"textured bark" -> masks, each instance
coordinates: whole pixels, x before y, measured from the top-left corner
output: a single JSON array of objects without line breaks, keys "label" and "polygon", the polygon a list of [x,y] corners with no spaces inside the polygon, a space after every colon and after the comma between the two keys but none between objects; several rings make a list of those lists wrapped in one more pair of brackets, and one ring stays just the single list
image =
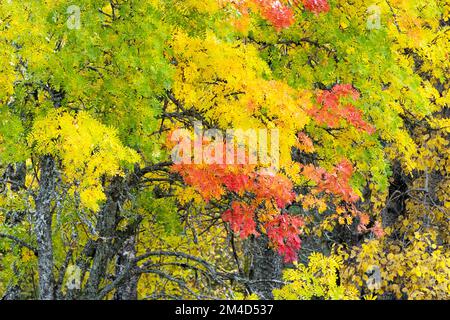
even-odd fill
[{"label": "textured bark", "polygon": [[[92,240],[88,240],[87,244],[84,247],[82,253],[78,257],[75,264],[81,271],[81,280],[83,279],[85,274],[89,267],[90,263],[90,259],[94,257],[95,251],[95,242]],[[80,298],[81,292],[81,285],[80,288],[68,288],[66,295],[63,299],[70,300],[76,300]]]},{"label": "textured bark", "polygon": [[14,286],[9,287],[6,291],[1,300],[19,300],[20,298],[20,288],[18,285],[14,285]]},{"label": "textured bark", "polygon": [[251,239],[248,245],[249,252],[252,257],[252,263],[250,267],[249,280],[249,284],[248,286],[252,292],[257,294],[262,299],[273,299],[272,289],[279,288],[282,277],[282,268],[283,264],[281,256],[269,247],[269,241],[267,236],[262,234],[258,237]]},{"label": "textured bark", "polygon": [[14,175],[11,178],[12,182],[11,186],[11,190],[16,192],[23,188],[25,184],[26,174],[26,166],[24,162],[16,163]]},{"label": "textured bark", "polygon": [[[106,193],[107,199],[99,214],[96,227],[99,239],[92,245],[93,249],[87,251],[91,257],[91,250],[93,258],[88,280],[81,296],[84,299],[98,299],[100,291],[105,290],[99,287],[107,277],[107,268],[110,261],[117,256],[116,267],[116,278],[118,277],[120,269],[129,266],[128,262],[131,256],[135,254],[135,240],[134,236],[143,217],[138,217],[124,230],[117,230],[117,226],[123,217],[120,214],[122,206],[129,197],[133,188],[137,186],[141,178],[147,173],[170,164],[171,163],[163,163],[148,167],[142,170],[136,165],[133,174],[125,178],[117,176],[113,178]],[[123,278],[121,273],[119,287],[115,288],[119,291],[117,299],[121,296],[125,296],[129,299],[137,298],[137,284],[138,278],[130,275]],[[81,260],[80,266],[83,271],[86,260]],[[88,259],[88,254],[84,256]]]},{"label": "textured bark", "polygon": [[387,203],[386,208],[382,212],[382,226],[387,227],[392,226],[397,220],[400,215],[404,214],[405,208],[405,201],[407,197],[406,191],[408,190],[408,183],[406,179],[406,176],[402,170],[399,163],[394,163],[393,168],[393,175],[392,180],[389,187],[389,194]]},{"label": "textured bark", "polygon": [[56,205],[56,197],[57,173],[54,160],[51,156],[46,156],[41,159],[40,170],[39,191],[35,200],[36,208],[34,219],[34,230],[37,242],[38,260],[39,284],[39,299],[44,300],[50,300],[54,299],[53,251],[52,238],[52,205]]},{"label": "textured bark", "polygon": [[[114,297],[115,300],[137,300],[137,286],[139,278],[137,274],[131,273],[124,280],[117,288]],[[125,243],[123,248],[119,254],[117,259],[116,266],[116,277],[120,276],[132,262],[136,255],[135,242],[135,236],[131,236]]]},{"label": "textured bark", "polygon": [[97,296],[101,282],[105,278],[109,260],[112,255],[113,241],[116,235],[116,227],[118,219],[118,215],[121,206],[126,198],[124,187],[123,179],[119,177],[113,178],[113,180],[107,193],[107,200],[101,211],[100,211],[97,223],[97,232],[99,236],[99,240],[97,242],[94,256],[87,283],[84,292],[84,299],[95,299]]}]

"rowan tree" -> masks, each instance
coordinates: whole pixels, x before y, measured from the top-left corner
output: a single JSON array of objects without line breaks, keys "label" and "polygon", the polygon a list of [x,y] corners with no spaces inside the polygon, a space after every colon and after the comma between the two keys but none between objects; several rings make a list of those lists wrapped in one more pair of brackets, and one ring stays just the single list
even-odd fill
[{"label": "rowan tree", "polygon": [[[60,0],[38,1],[0,1],[0,294],[5,299],[249,299],[253,298],[300,299],[448,299],[450,290],[449,211],[449,56],[450,4],[444,0],[419,1],[263,0],[81,0],[74,4]],[[243,161],[224,161],[228,142],[219,132],[242,129]],[[254,132],[259,139],[265,131],[266,141],[279,142],[270,146],[267,161],[249,162],[262,146],[251,139]],[[182,140],[188,146],[181,162],[173,161]]]}]

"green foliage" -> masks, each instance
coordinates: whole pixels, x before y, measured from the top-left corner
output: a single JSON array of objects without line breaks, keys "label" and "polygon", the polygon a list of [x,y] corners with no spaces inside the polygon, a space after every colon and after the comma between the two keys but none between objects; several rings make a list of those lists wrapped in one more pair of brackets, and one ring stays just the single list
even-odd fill
[{"label": "green foliage", "polygon": [[[269,247],[292,261],[301,260],[291,268],[283,264],[285,285],[272,293],[278,299],[449,299],[449,235],[450,183],[449,136],[450,6],[448,1],[362,0],[279,1],[271,0],[82,0],[72,5],[64,0],[34,1],[0,1],[0,295],[20,287],[20,298],[38,298],[43,291],[38,263],[50,255],[51,298],[86,299],[129,297],[118,283],[137,289],[131,296],[150,299],[179,298],[254,298],[264,290],[251,285],[255,273],[255,239],[267,238]],[[191,129],[198,120],[208,129],[279,129],[279,167],[269,169],[270,165],[171,164],[172,134],[176,129]],[[78,289],[67,284],[67,270],[80,270]],[[131,262],[138,277],[123,273]],[[367,272],[380,271],[376,284]],[[48,256],[36,253],[43,249],[51,251]],[[244,146],[257,148],[250,140]]]}]

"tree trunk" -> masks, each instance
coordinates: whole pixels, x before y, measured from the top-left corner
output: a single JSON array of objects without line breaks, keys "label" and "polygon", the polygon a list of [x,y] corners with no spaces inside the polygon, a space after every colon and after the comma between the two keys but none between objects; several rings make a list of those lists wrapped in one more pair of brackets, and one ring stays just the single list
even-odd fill
[{"label": "tree trunk", "polygon": [[[115,300],[137,300],[137,287],[139,276],[131,272],[129,276],[117,287],[114,297]],[[135,236],[131,236],[128,240],[126,240],[123,248],[119,254],[117,259],[116,268],[116,276],[119,276],[127,267],[135,257],[136,255],[135,240]]]},{"label": "tree trunk", "polygon": [[50,300],[54,299],[54,287],[53,262],[52,227],[52,205],[56,206],[56,196],[57,173],[54,160],[51,156],[45,156],[41,159],[40,168],[40,177],[39,184],[40,186],[38,194],[35,200],[36,208],[34,219],[34,230],[37,241],[38,262],[39,282],[39,299],[44,300]]},{"label": "tree trunk", "polygon": [[124,186],[123,179],[119,177],[115,177],[112,181],[109,189],[107,193],[107,200],[101,211],[100,211],[96,227],[99,238],[96,244],[95,253],[90,271],[89,277],[85,288],[84,299],[95,299],[97,296],[101,282],[105,278],[108,264],[112,255],[113,241],[116,235],[116,226],[120,207],[126,198],[124,194]]},{"label": "tree trunk", "polygon": [[13,285],[7,289],[3,296],[0,300],[19,300],[20,298],[20,287],[17,285]]},{"label": "tree trunk", "polygon": [[280,283],[276,281],[282,281],[282,268],[283,264],[281,256],[269,247],[269,240],[267,236],[263,234],[254,238],[249,241],[249,252],[252,257],[252,262],[250,268],[249,279],[250,281],[248,286],[252,292],[257,294],[262,299],[273,299],[272,290],[280,287]]}]

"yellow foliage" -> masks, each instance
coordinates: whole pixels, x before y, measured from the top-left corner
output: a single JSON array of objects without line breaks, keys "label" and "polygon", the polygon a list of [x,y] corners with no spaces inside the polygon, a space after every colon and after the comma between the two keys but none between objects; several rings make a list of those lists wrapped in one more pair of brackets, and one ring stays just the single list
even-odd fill
[{"label": "yellow foliage", "polygon": [[[415,239],[407,244],[382,240],[371,240],[363,244],[361,248],[353,248],[349,259],[356,258],[356,265],[352,264],[350,259],[345,263],[342,274],[342,278],[345,283],[357,283],[360,289],[372,294],[385,295],[392,294],[395,298],[420,299],[448,299],[450,295],[450,253],[443,246],[439,246],[432,242],[429,235],[416,232]],[[374,273],[378,270],[380,276],[379,283],[373,283]]]},{"label": "yellow foliage", "polygon": [[[249,45],[244,45],[240,42],[225,42],[208,32],[205,39],[190,37],[180,31],[174,36],[173,47],[177,64],[175,83],[173,90],[176,97],[182,100],[188,109],[192,108],[204,113],[205,117],[218,122],[219,128],[225,129],[229,128],[240,129],[277,128],[281,137],[279,149],[280,159],[280,167],[288,169],[293,166],[289,150],[298,143],[296,133],[300,130],[310,121],[305,111],[311,105],[311,92],[294,90],[281,81],[263,79],[271,77],[271,72],[266,64],[258,55],[256,47]],[[296,176],[298,171],[291,173]]]},{"label": "yellow foliage", "polygon": [[295,269],[288,269],[284,271],[283,278],[288,284],[279,289],[275,289],[273,292],[275,299],[300,300],[309,300],[315,298],[319,298],[327,300],[355,300],[359,298],[359,293],[355,287],[351,285],[340,285],[337,281],[340,270],[343,266],[343,260],[338,256],[324,256],[323,254],[314,252],[309,257],[309,261],[307,266],[302,264],[297,265]]},{"label": "yellow foliage", "polygon": [[139,157],[136,152],[122,145],[114,129],[106,127],[83,111],[75,115],[65,112],[54,111],[35,122],[28,142],[33,146],[37,154],[42,155],[50,154],[60,159],[63,170],[63,179],[71,186],[70,192],[79,194],[82,205],[94,211],[98,210],[98,202],[105,199],[101,182],[101,177],[119,175],[123,173],[122,165],[126,163],[133,164],[139,162]]}]

